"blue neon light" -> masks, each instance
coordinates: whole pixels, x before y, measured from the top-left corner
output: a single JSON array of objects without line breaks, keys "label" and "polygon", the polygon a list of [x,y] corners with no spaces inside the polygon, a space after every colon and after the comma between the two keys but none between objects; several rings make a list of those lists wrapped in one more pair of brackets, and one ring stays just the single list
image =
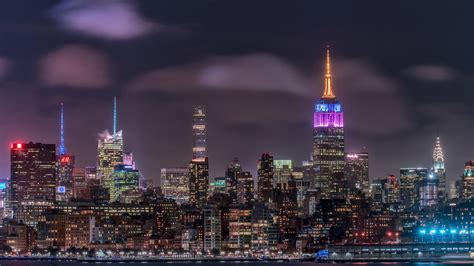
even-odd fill
[{"label": "blue neon light", "polygon": [[319,112],[324,112],[329,110],[329,108],[328,104],[317,104],[316,107],[316,111]]}]

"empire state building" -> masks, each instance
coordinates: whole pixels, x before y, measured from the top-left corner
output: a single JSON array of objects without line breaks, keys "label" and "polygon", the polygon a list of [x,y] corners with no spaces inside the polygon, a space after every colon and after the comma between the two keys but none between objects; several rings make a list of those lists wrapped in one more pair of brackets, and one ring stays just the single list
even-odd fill
[{"label": "empire state building", "polygon": [[345,163],[344,156],[344,130],[343,111],[341,103],[336,97],[333,90],[332,81],[330,55],[329,46],[326,51],[325,77],[324,80],[324,92],[321,98],[315,104],[313,123],[313,146],[312,153],[313,165],[316,172],[315,181],[315,186],[319,188],[324,198],[344,198],[347,184],[344,178],[344,167]]}]

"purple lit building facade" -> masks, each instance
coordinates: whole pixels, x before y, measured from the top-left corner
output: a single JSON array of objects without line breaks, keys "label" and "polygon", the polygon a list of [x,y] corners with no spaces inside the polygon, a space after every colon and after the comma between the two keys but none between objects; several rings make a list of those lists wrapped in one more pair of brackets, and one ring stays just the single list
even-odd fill
[{"label": "purple lit building facade", "polygon": [[347,185],[344,178],[345,157],[344,146],[344,125],[342,105],[333,93],[332,86],[332,81],[329,49],[327,49],[326,60],[325,87],[323,96],[316,102],[314,114],[313,141],[312,158],[314,167],[316,171],[315,185],[326,198],[341,198],[345,196],[343,189]]}]

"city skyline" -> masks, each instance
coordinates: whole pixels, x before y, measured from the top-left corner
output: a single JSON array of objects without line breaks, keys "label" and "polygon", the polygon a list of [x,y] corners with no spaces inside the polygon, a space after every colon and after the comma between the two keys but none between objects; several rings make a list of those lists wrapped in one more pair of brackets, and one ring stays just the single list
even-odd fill
[{"label": "city skyline", "polygon": [[[0,83],[3,102],[1,112],[12,114],[5,118],[0,140],[4,152],[0,152],[0,176],[8,176],[8,144],[19,141],[57,143],[58,104],[63,101],[67,109],[65,127],[67,146],[77,157],[77,165],[94,165],[97,134],[110,127],[112,96],[117,95],[121,105],[119,124],[125,130],[125,149],[135,151],[136,160],[145,175],[150,176],[171,165],[187,165],[192,140],[189,136],[191,105],[202,104],[208,106],[209,133],[208,140],[209,157],[214,159],[210,167],[211,177],[222,175],[229,160],[239,157],[243,166],[254,174],[259,154],[265,151],[280,159],[306,160],[311,152],[312,104],[321,94],[323,47],[328,40],[332,45],[334,68],[338,70],[333,79],[346,111],[346,147],[349,152],[358,152],[365,146],[371,155],[371,178],[381,178],[389,174],[397,174],[400,167],[430,167],[433,141],[439,128],[446,155],[446,167],[449,181],[462,174],[463,162],[473,157],[471,150],[458,140],[467,138],[470,131],[470,94],[470,41],[454,42],[468,32],[470,16],[435,3],[426,11],[422,2],[411,5],[405,20],[396,25],[389,24],[405,5],[401,3],[393,4],[392,11],[382,17],[375,12],[377,5],[346,3],[348,10],[358,10],[348,17],[344,10],[336,14],[324,14],[323,10],[338,9],[330,3],[287,6],[275,4],[275,13],[267,18],[268,22],[260,22],[257,12],[250,14],[247,22],[235,26],[232,22],[235,16],[221,5],[214,6],[207,16],[187,17],[175,11],[176,6],[166,7],[159,3],[121,2],[125,11],[135,15],[144,22],[123,35],[117,36],[112,29],[105,27],[102,35],[90,30],[81,30],[71,19],[87,15],[82,11],[103,9],[84,2],[74,8],[65,4],[38,3],[28,8],[29,17],[12,24],[14,15],[24,11],[22,5],[7,3],[9,12],[0,16],[2,24],[0,50]],[[394,30],[385,32],[367,25],[367,21],[375,21]],[[420,27],[411,27],[418,19],[419,12],[425,13],[430,24],[423,22]],[[443,12],[458,19],[444,22],[433,19]],[[228,73],[229,77],[221,81],[212,75],[217,72]],[[259,3],[253,8],[262,12],[267,6]],[[284,20],[298,14],[301,20]],[[86,69],[74,64],[79,58]],[[230,15],[220,21],[219,12]],[[87,68],[104,75],[91,75]],[[155,80],[156,75],[165,77],[159,81]],[[238,39],[245,45],[235,45]],[[230,110],[240,110],[238,116]],[[289,133],[280,128],[292,128]],[[199,10],[200,4],[191,4]],[[141,54],[147,52],[146,61]],[[414,147],[407,151],[401,147]],[[257,37],[262,30],[265,36]],[[33,41],[37,46],[28,46]],[[429,44],[431,49],[422,49]],[[167,10],[165,17],[161,9]],[[233,29],[231,34],[226,27]]]},{"label": "city skyline", "polygon": [[[331,75],[330,50],[330,46],[326,44],[325,61],[325,73],[323,94],[322,99],[333,101],[337,98],[333,93],[334,89],[332,88]],[[112,128],[111,132],[107,129],[99,133],[97,139],[99,142],[103,139],[112,138],[117,134],[123,139],[122,129],[117,131],[117,121],[118,117],[117,102],[117,98],[116,96],[113,97]],[[64,103],[60,102],[60,123],[59,140],[56,144],[59,156],[65,154],[66,150],[64,127]],[[197,144],[195,134],[195,130],[203,130],[206,132],[206,122],[197,122],[198,123],[204,123],[204,129],[199,129],[195,128],[195,124],[191,125],[190,133],[193,144],[192,158],[196,158],[196,145],[204,145],[203,155],[205,156],[207,148],[206,149],[207,143],[205,135],[204,138],[204,144]],[[203,112],[206,121],[207,105],[195,105],[190,107],[193,111],[193,116],[194,122],[201,120],[196,120],[195,115]],[[435,150],[433,156],[440,152],[444,161],[444,156],[442,153],[442,147],[440,143],[440,134],[438,129],[436,134],[435,143],[433,146]],[[276,159],[282,159],[291,160],[297,165],[301,165],[306,161],[310,161],[312,157],[311,155],[309,158],[298,161],[292,158],[280,157],[276,157]],[[390,173],[385,176],[376,176],[368,174],[370,179],[384,179],[387,175],[397,174],[398,169],[407,168],[407,166],[401,166],[398,168],[393,168],[396,169],[394,173]],[[155,185],[160,185],[161,179],[160,174],[145,178],[153,180]],[[313,119],[314,128],[320,127],[322,126],[316,123],[323,123],[321,118],[316,118],[316,112],[315,113]],[[338,121],[340,122],[333,121],[341,124],[336,127],[343,127],[342,107],[338,107],[338,112],[341,111],[341,116]],[[217,177],[221,177],[223,173],[212,173],[209,175],[210,181]],[[368,152],[367,148],[363,147],[358,151],[346,151],[346,155],[355,152]],[[257,173],[258,164],[255,164],[254,167],[247,167],[253,173]],[[434,166],[431,164],[420,166],[408,166],[414,168],[426,167],[429,169]],[[447,184],[448,190],[452,180],[456,180],[458,176],[451,178],[447,175],[449,184]],[[326,111],[328,110],[320,110],[319,104],[313,104],[316,111]],[[82,167],[94,166],[97,165],[93,163],[88,165],[78,165]],[[181,167],[186,164],[179,165],[179,163],[170,167]],[[41,143],[41,141],[34,141],[28,140],[24,143],[33,142]],[[166,165],[160,168],[161,169],[169,167],[171,165]],[[336,100],[336,105],[341,106],[340,102]],[[127,140],[120,140],[125,143]],[[200,160],[204,158],[204,157],[197,159]],[[200,111],[199,109],[203,109],[204,111]],[[15,141],[20,143],[23,141]],[[344,146],[341,150],[344,151]],[[274,155],[271,151],[270,154]],[[435,157],[432,158],[434,161]],[[146,166],[141,167],[146,168]]]},{"label": "city skyline", "polygon": [[330,263],[428,263],[474,261],[474,153],[471,142],[474,115],[472,31],[474,2],[439,3],[435,1],[395,2],[348,1],[324,2],[304,0],[293,3],[267,0],[254,2],[202,0],[191,1],[99,0],[26,1],[30,3],[6,2],[0,10],[0,150],[0,261],[91,263],[231,263],[325,262]]}]

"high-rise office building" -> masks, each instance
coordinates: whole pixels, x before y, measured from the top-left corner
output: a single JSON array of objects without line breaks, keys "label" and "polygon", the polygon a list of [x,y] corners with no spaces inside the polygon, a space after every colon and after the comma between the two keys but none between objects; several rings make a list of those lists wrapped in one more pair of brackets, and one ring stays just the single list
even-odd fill
[{"label": "high-rise office building", "polygon": [[132,166],[132,169],[136,169],[135,161],[134,161],[133,157],[133,153],[131,152],[124,152],[123,155],[123,164]]},{"label": "high-rise office building", "polygon": [[140,174],[138,170],[134,169],[132,165],[120,164],[116,165],[112,174],[112,178],[113,186],[112,190],[110,190],[110,201],[117,201],[122,193],[129,190],[137,190],[139,187],[139,182]]},{"label": "high-rise office building", "polygon": [[258,162],[257,168],[258,180],[258,199],[262,201],[267,202],[271,200],[272,195],[274,171],[274,164],[273,157],[268,153],[263,153],[260,158]]},{"label": "high-rise office building", "polygon": [[84,169],[85,175],[87,179],[94,179],[100,181],[100,179],[97,174],[97,167],[95,166],[86,166]]},{"label": "high-rise office building", "polygon": [[370,184],[369,194],[374,204],[379,205],[386,203],[387,203],[386,186],[387,180],[385,179],[375,179],[377,180],[372,180]]},{"label": "high-rise office building", "polygon": [[326,52],[326,65],[324,93],[320,100],[317,101],[315,105],[313,125],[313,143],[312,156],[313,162],[316,172],[315,184],[320,190],[324,197],[336,198],[343,197],[344,179],[344,167],[345,163],[344,152],[344,126],[342,105],[336,97],[333,91],[329,47]]},{"label": "high-rise office building", "polygon": [[221,242],[222,238],[221,231],[221,211],[217,206],[213,205],[206,205],[203,209],[203,245],[204,251],[210,253],[216,251],[220,251],[221,247]]},{"label": "high-rise office building", "polygon": [[401,201],[404,205],[405,208],[410,208],[419,203],[419,190],[423,180],[428,176],[428,168],[400,168],[400,189]]},{"label": "high-rise office building", "polygon": [[429,207],[436,206],[441,198],[437,198],[441,195],[438,192],[439,181],[437,176],[433,173],[429,173],[422,181],[419,188],[419,194],[420,200],[419,204],[421,209]]},{"label": "high-rise office building", "polygon": [[238,250],[249,251],[251,247],[252,233],[252,209],[248,207],[236,206],[230,208],[229,213],[229,248],[234,250]]},{"label": "high-rise office building", "polygon": [[197,161],[193,160],[189,163],[188,173],[189,189],[189,201],[194,205],[201,207],[206,203],[208,195],[209,187],[209,168],[208,159],[207,157],[202,160]]},{"label": "high-rise office building", "polygon": [[197,105],[193,107],[193,124],[192,128],[193,132],[193,161],[204,161],[207,156],[207,152],[206,129],[206,107],[202,105]]},{"label": "high-rise office building", "polygon": [[226,171],[225,175],[226,177],[226,183],[227,191],[234,203],[238,202],[237,201],[237,177],[242,171],[241,163],[240,162],[238,158],[233,158],[233,159]]},{"label": "high-rise office building", "polygon": [[188,174],[189,170],[187,167],[176,167],[172,168],[161,168],[161,186],[162,192],[165,198],[173,199],[177,204],[181,204],[189,201],[189,178]]},{"label": "high-rise office building", "polygon": [[113,135],[107,135],[102,138],[98,140],[98,157],[97,174],[103,185],[111,191],[113,190],[113,185],[112,174],[114,171],[115,166],[123,163],[123,142],[122,131],[118,131]]},{"label": "high-rise office building", "polygon": [[72,187],[72,173],[74,168],[75,158],[73,155],[68,154],[65,144],[64,123],[64,106],[61,102],[60,119],[60,143],[58,151],[57,166],[57,183],[56,196],[56,200],[61,201],[67,201],[71,198],[73,194]]},{"label": "high-rise office building", "polygon": [[308,165],[300,167],[293,167],[292,175],[296,183],[297,195],[297,204],[298,208],[302,213],[303,215],[307,193],[309,190],[313,190],[314,173],[312,165]]},{"label": "high-rise office building", "polygon": [[272,184],[274,188],[279,183],[288,183],[288,180],[291,178],[293,169],[293,162],[290,160],[274,160],[274,175]]},{"label": "high-rise office building", "polygon": [[114,187],[112,176],[115,166],[119,164],[123,164],[123,141],[122,130],[117,131],[116,126],[116,98],[114,98],[114,113],[113,134],[111,135],[107,133],[99,138],[98,143],[98,152],[97,175],[99,179],[100,179],[105,188],[109,189],[109,193],[113,191]]},{"label": "high-rise office building", "polygon": [[73,186],[72,184],[73,197],[74,199],[85,200],[90,200],[90,188],[91,184],[90,180],[91,181],[96,179],[86,179],[85,168],[75,167],[73,173]]},{"label": "high-rise office building", "polygon": [[460,186],[461,194],[462,199],[466,201],[474,197],[474,160],[470,160],[465,163],[465,165],[464,172],[462,177]]},{"label": "high-rise office building", "polygon": [[345,179],[347,179],[351,193],[355,193],[358,191],[362,191],[365,195],[369,195],[369,154],[365,152],[361,152],[359,153],[346,153],[345,158],[346,162],[345,167]]},{"label": "high-rise office building", "polygon": [[55,202],[56,176],[56,146],[53,144],[31,143],[17,143],[11,144],[10,151],[11,171],[10,190],[9,197],[11,206],[15,215],[18,207],[28,205],[47,205]]},{"label": "high-rise office building", "polygon": [[401,202],[400,201],[400,184],[397,177],[394,175],[389,175],[387,179],[387,182],[385,182],[385,186],[386,202],[392,204]]},{"label": "high-rise office building", "polygon": [[448,197],[447,193],[448,193],[446,181],[446,173],[445,169],[444,156],[440,141],[440,137],[438,136],[437,135],[436,142],[433,154],[433,170],[434,178],[439,181],[438,182],[438,194],[439,200],[440,202],[444,202]]},{"label": "high-rise office building", "polygon": [[72,181],[73,176],[72,176],[74,168],[75,160],[75,156],[66,154],[59,154],[57,162],[57,176],[56,201],[68,201],[73,196],[72,185],[73,179]]},{"label": "high-rise office building", "polygon": [[9,186],[9,182],[8,179],[0,179],[0,219],[2,220],[6,217],[11,217],[10,214],[10,213],[6,207],[8,205],[6,204],[7,198],[7,191]]},{"label": "high-rise office building", "polygon": [[237,203],[247,206],[252,206],[254,199],[254,182],[253,177],[250,172],[240,172],[237,176]]},{"label": "high-rise office building", "polygon": [[251,242],[253,251],[259,251],[259,252],[272,250],[276,250],[277,248],[279,236],[278,225],[274,223],[273,214],[267,205],[263,202],[256,202],[252,210],[252,238]]}]

